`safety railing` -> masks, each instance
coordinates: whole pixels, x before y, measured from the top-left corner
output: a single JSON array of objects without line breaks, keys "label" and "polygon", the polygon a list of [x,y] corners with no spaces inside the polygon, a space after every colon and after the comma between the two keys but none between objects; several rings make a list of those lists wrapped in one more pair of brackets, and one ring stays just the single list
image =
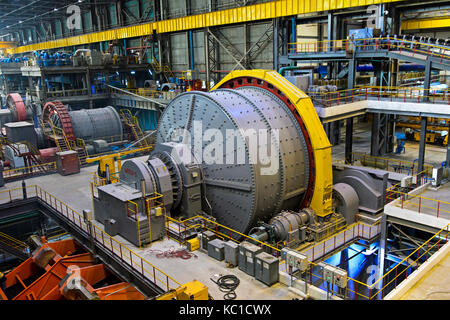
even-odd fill
[{"label": "safety railing", "polygon": [[[369,292],[369,299],[373,299],[375,298],[382,299],[391,291],[397,288],[401,281],[407,279],[412,273],[414,268],[416,269],[430,258],[434,254],[439,251],[441,247],[447,243],[450,223],[448,224],[417,248],[401,261],[397,264],[371,285],[367,285]],[[404,267],[405,263],[407,267]]]},{"label": "safety railing", "polygon": [[383,50],[386,51],[395,51],[399,53],[406,53],[411,56],[425,59],[429,57],[438,58],[440,62],[447,62],[450,58],[450,48],[443,46],[408,40],[390,37],[378,38],[354,39],[313,41],[289,43],[287,49],[290,54],[302,54],[326,52],[350,52],[354,51],[371,52]]},{"label": "safety railing", "polygon": [[144,139],[144,134],[139,124],[139,122],[136,116],[132,115],[131,111],[128,109],[121,109],[119,113],[121,117],[124,122],[130,129],[132,134],[137,141],[139,141],[139,145],[143,147],[149,146],[149,142],[147,140],[149,139]]},{"label": "safety railing", "polygon": [[[209,230],[216,234],[217,237],[223,240],[230,240],[238,243],[238,239],[248,240],[262,247],[266,247],[267,251],[272,251],[275,256],[280,257],[281,250],[269,244],[250,237],[240,232],[200,215],[195,216],[182,220],[175,219],[166,215],[166,229],[169,238],[183,245],[186,244],[187,239],[186,236],[186,231],[193,229],[200,231],[204,231]],[[170,236],[171,232],[178,235],[177,238]]]},{"label": "safety railing", "polygon": [[424,214],[433,216],[437,218],[443,218],[450,219],[450,202],[434,199],[423,196],[420,194],[415,194],[411,193],[409,189],[401,188],[398,184],[386,190],[386,204],[389,203],[402,209],[405,209],[413,211],[419,214]]},{"label": "safety railing", "polygon": [[151,217],[152,215],[159,216],[166,216],[166,211],[164,203],[164,199],[163,195],[156,192],[154,192],[154,193],[146,198],[145,203],[146,211],[148,222],[150,245],[150,247],[152,243],[151,238],[152,240],[151,231]]},{"label": "safety railing", "polygon": [[127,89],[115,88],[110,87],[110,92],[113,94],[123,95],[124,94],[128,94],[155,99],[159,99],[168,100],[174,99],[181,91],[179,93],[174,91],[163,91],[155,90],[147,88],[131,88]]},{"label": "safety railing", "polygon": [[[344,240],[341,234],[315,245],[315,253],[312,253],[312,247],[307,250],[309,267],[306,273],[305,278],[309,283],[318,287],[322,285],[327,292],[338,296],[343,296],[347,299],[356,300],[367,300],[382,299],[391,291],[397,288],[399,284],[410,276],[414,269],[418,267],[425,262],[443,246],[448,240],[449,225],[443,228],[414,250],[406,257],[384,274],[373,280],[371,284],[360,281],[349,276],[345,290],[340,289],[334,284],[325,286],[326,281],[319,271],[320,266],[318,262],[310,261],[314,258],[326,256],[327,252],[333,252],[334,248],[336,247],[350,244],[352,236],[350,235],[348,240]],[[379,224],[375,225],[365,225],[364,236],[371,236],[370,232],[379,233]],[[358,232],[355,228],[358,228],[358,224],[343,231],[351,234],[355,231],[355,237]],[[377,227],[378,231],[373,230]],[[336,241],[336,246],[333,242]]]},{"label": "safety railing", "polygon": [[0,193],[0,204],[11,202],[24,199],[24,189],[27,197],[36,197],[60,214],[78,228],[91,235],[98,244],[100,244],[112,254],[128,265],[134,270],[163,289],[169,290],[178,288],[182,284],[155,266],[128,247],[115,239],[93,223],[92,226],[92,233],[88,225],[84,220],[82,215],[77,212],[72,208],[54,196],[38,186],[34,185],[23,188],[18,188],[2,191]]},{"label": "safety railing", "polygon": [[6,245],[15,249],[19,251],[25,252],[28,248],[28,246],[27,244],[12,237],[4,233],[0,232],[0,243]]},{"label": "safety railing", "polygon": [[450,89],[429,89],[410,87],[382,87],[364,86],[358,88],[343,90],[332,92],[308,92],[308,95],[316,102],[325,107],[329,107],[369,100],[406,102],[425,103],[430,103],[434,104],[441,103],[450,104]]},{"label": "safety railing", "polygon": [[[418,163],[414,162],[396,159],[390,158],[386,158],[362,153],[352,152],[351,155],[352,164],[358,163],[364,166],[376,168],[384,170],[391,172],[406,174],[412,176],[418,174]],[[423,164],[424,173],[426,173],[426,177],[431,176],[433,166],[428,164]]]},{"label": "safety railing", "polygon": [[122,94],[131,93],[137,95],[154,98],[156,99],[160,98],[161,94],[161,92],[159,91],[146,88],[129,88],[125,89],[117,88],[111,88],[110,86],[110,89],[111,93],[116,94]]},{"label": "safety railing", "polygon": [[11,179],[33,175],[35,174],[46,173],[56,172],[57,168],[56,166],[56,162],[50,162],[52,163],[47,163],[39,165],[35,165],[26,167],[17,168],[5,170],[3,172],[3,177],[6,179]]},{"label": "safety railing", "polygon": [[360,239],[367,240],[372,240],[380,234],[380,224],[381,223],[377,222],[371,225],[361,222],[357,222],[334,234],[333,236],[329,237],[302,251],[303,254],[307,256],[309,262],[313,262],[317,260],[322,258],[328,254],[336,251],[336,249],[340,248],[355,241]]},{"label": "safety railing", "polygon": [[96,140],[103,140],[107,142],[108,143],[119,142],[123,141],[124,137],[123,134],[119,134],[121,135],[113,135],[109,136],[97,137],[94,139],[88,139],[84,140],[84,143],[87,144],[93,144],[93,141]]},{"label": "safety railing", "polygon": [[94,95],[103,94],[107,94],[110,92],[109,89],[105,88],[97,87],[99,88],[95,88],[94,92],[90,91],[90,89],[75,89],[55,90],[47,91],[46,96],[47,94],[47,98],[54,98],[67,97],[82,96],[86,96],[90,94]]}]

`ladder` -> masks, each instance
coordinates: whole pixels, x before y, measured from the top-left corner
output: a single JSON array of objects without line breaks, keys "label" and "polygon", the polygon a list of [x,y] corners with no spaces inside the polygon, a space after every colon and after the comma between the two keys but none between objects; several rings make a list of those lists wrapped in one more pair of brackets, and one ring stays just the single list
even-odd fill
[{"label": "ladder", "polygon": [[131,110],[126,109],[122,109],[121,111],[120,109],[120,115],[122,119],[125,124],[129,129],[133,138],[135,141],[139,141],[138,145],[142,147],[146,147],[149,146],[147,139],[143,139],[145,136],[139,124],[137,117],[133,116],[130,111]]},{"label": "ladder", "polygon": [[[9,141],[6,137],[1,137],[1,144],[5,146],[9,146],[13,150],[15,155],[19,157],[23,157],[25,159],[29,161],[28,165],[31,166],[33,165],[37,167],[35,169],[41,170],[44,172],[48,171],[46,167],[43,164],[40,158],[40,152],[36,149],[34,145],[30,144],[28,141],[14,142]],[[24,154],[18,146],[22,144],[27,146],[27,150]]]},{"label": "ladder", "polygon": [[174,74],[168,64],[165,64],[161,65],[153,56],[153,59],[151,65],[154,70],[155,71],[159,73],[163,73],[167,81],[169,81],[169,78],[174,78]]},{"label": "ladder", "polygon": [[85,145],[84,139],[77,138],[73,141],[69,141],[64,131],[60,128],[56,127],[53,123],[51,118],[47,125],[40,121],[40,124],[44,132],[44,134],[50,137],[54,140],[58,150],[58,152],[63,152],[72,150],[77,152],[79,159],[80,165],[86,165],[87,151]]}]

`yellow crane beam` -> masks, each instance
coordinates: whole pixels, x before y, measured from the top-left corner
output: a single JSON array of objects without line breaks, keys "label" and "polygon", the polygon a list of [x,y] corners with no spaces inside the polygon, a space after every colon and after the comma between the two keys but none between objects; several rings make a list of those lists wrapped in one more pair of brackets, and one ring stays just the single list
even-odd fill
[{"label": "yellow crane beam", "polygon": [[240,23],[251,22],[296,15],[355,7],[361,7],[385,3],[399,2],[405,0],[277,0],[268,2],[195,15],[119,28],[45,42],[18,47],[11,52],[16,53],[23,53],[38,50],[44,50],[95,43],[105,41],[146,36],[154,32],[159,33],[177,32],[180,31]]},{"label": "yellow crane beam", "polygon": [[14,42],[4,41],[0,41],[0,49],[11,49],[16,47],[16,43]]},{"label": "yellow crane beam", "polygon": [[403,21],[401,25],[401,28],[403,31],[408,30],[435,29],[436,28],[446,28],[450,27],[450,17],[446,16],[448,17],[433,18],[423,19],[418,19]]}]

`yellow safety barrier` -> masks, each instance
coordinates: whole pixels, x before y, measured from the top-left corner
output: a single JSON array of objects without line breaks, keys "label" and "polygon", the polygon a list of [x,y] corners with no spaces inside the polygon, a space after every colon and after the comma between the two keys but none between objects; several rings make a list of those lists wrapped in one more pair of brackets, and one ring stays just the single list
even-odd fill
[{"label": "yellow safety barrier", "polygon": [[[450,214],[450,202],[443,201],[425,197],[419,194],[413,194],[409,192],[399,191],[403,189],[398,185],[396,185],[386,190],[386,203],[394,202],[392,204],[402,208],[414,211],[421,214],[435,215],[437,219],[438,217],[443,214]],[[422,192],[426,191],[424,189]]]},{"label": "yellow safety barrier", "polygon": [[[353,152],[351,154],[352,163],[359,161],[362,166],[367,166],[382,169],[387,171],[407,174],[412,176],[417,174],[418,164],[414,162],[404,160],[374,156],[368,154]],[[431,175],[433,166],[428,164],[424,164],[423,167],[425,169],[423,173],[426,173],[427,175]]]},{"label": "yellow safety barrier", "polygon": [[0,243],[2,243],[21,251],[22,251],[28,248],[28,246],[27,244],[12,237],[4,233],[0,232]]},{"label": "yellow safety barrier", "polygon": [[450,51],[448,47],[420,42],[391,37],[378,38],[352,39],[335,40],[296,42],[288,44],[288,49],[290,53],[304,53],[327,52],[352,51],[354,50],[365,51],[376,51],[380,50],[397,51],[401,53],[404,51],[411,53],[413,56],[420,55],[436,57],[440,59],[440,63],[444,58],[446,59],[450,58]]},{"label": "yellow safety barrier", "polygon": [[[328,107],[368,100],[369,98],[378,100],[379,101],[395,101],[425,103],[450,103],[450,89],[428,89],[412,87],[384,87],[362,86],[357,88],[330,92],[308,92],[308,94],[313,100],[318,102],[323,106]],[[426,96],[427,101],[423,101]]]},{"label": "yellow safety barrier", "polygon": [[17,177],[21,177],[38,173],[56,171],[57,167],[56,166],[56,162],[51,162],[53,163],[48,163],[37,165],[30,166],[26,167],[16,168],[3,171],[3,177],[6,179],[12,179]]}]

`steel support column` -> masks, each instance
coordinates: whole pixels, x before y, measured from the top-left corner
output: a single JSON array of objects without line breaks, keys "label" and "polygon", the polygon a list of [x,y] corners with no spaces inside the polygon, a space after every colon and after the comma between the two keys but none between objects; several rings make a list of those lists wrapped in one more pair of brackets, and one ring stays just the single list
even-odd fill
[{"label": "steel support column", "polygon": [[372,122],[371,143],[371,155],[374,156],[379,156],[385,154],[382,150],[384,140],[383,129],[382,131],[383,124],[383,120],[386,116],[387,115],[379,114],[372,114]]},{"label": "steel support column", "polygon": [[[380,236],[379,244],[378,259],[378,274],[377,278],[379,279],[379,278],[383,277],[385,269],[385,258],[386,250],[387,228],[387,218],[385,214],[383,213],[381,218],[380,227],[381,225]],[[382,285],[382,281],[380,281],[378,289],[381,289]]]},{"label": "steel support column", "polygon": [[193,34],[192,30],[189,30],[187,33],[187,40],[188,44],[187,48],[188,56],[188,61],[189,69],[194,70],[195,68],[195,62],[193,46]]},{"label": "steel support column", "polygon": [[278,38],[279,30],[279,19],[274,19],[273,22],[273,28],[274,32],[273,41],[273,68],[278,71],[280,67],[279,58],[279,36]]},{"label": "steel support column", "polygon": [[427,121],[427,117],[422,117],[421,120],[421,126],[420,137],[419,148],[418,167],[418,171],[419,173],[423,171],[423,166],[425,158],[426,138]]},{"label": "steel support column", "polygon": [[348,163],[352,163],[352,158],[351,151],[352,153],[353,133],[353,117],[346,119],[346,127],[345,146],[345,162]]},{"label": "steel support column", "polygon": [[[326,38],[330,41],[333,40],[333,34],[334,26],[334,22],[332,13],[329,13],[328,16],[327,28],[327,32],[328,38]],[[329,46],[328,49],[328,51],[332,51],[331,46]]]},{"label": "steel support column", "polygon": [[431,79],[432,63],[430,59],[428,58],[427,57],[425,68],[424,90],[424,96],[423,101],[428,101],[429,99],[429,91],[431,84]]},{"label": "steel support column", "polygon": [[380,114],[374,113],[372,122],[371,143],[371,156],[381,156],[393,152],[394,145],[393,140],[394,132],[395,128],[394,126],[393,115],[384,114]]},{"label": "steel support column", "polygon": [[334,145],[339,145],[340,141],[340,137],[341,121],[337,120],[339,121],[336,121],[325,124],[325,131],[329,139],[331,145],[336,146]]},{"label": "steel support column", "polygon": [[[446,161],[446,164],[447,168],[450,168],[450,143],[447,143]],[[450,123],[449,125],[448,131],[450,134]]]},{"label": "steel support column", "polygon": [[348,72],[348,89],[354,89],[356,70],[356,59],[351,59],[350,61],[349,59]]},{"label": "steel support column", "polygon": [[289,21],[286,19],[281,18],[277,18],[273,20],[273,52],[274,70],[279,70],[281,66],[279,59],[280,56],[286,56],[288,53],[288,48],[291,37],[289,34],[289,29],[288,25]]}]

